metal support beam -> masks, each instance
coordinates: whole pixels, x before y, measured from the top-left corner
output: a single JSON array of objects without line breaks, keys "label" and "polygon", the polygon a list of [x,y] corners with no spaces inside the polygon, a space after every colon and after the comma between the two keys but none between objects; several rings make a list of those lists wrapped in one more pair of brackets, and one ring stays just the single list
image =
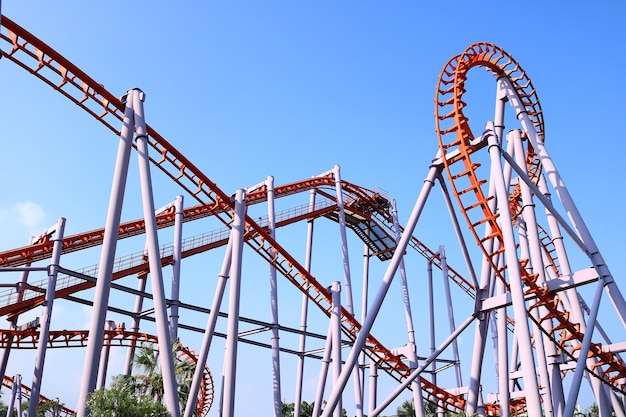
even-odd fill
[{"label": "metal support beam", "polygon": [[188,399],[183,417],[193,417],[196,410],[198,393],[199,393],[204,371],[214,334],[220,307],[223,297],[231,268],[232,256],[232,250],[234,229],[231,229],[231,233],[226,251],[218,278],[218,282],[214,294],[213,300],[206,327],[200,351],[198,353],[198,360],[190,388]]},{"label": "metal support beam", "polygon": [[131,151],[134,127],[134,113],[132,105],[127,101],[124,116],[113,179],[106,221],[99,267],[94,297],[94,302],[89,331],[89,339],[84,362],[83,373],[77,407],[77,417],[83,417],[87,415],[86,402],[88,394],[95,390],[98,371],[98,358],[102,347],[104,335],[104,328],[111,284],[117,242],[123,201]]},{"label": "metal support beam", "polygon": [[226,350],[224,361],[223,411],[222,417],[235,417],[235,391],[236,375],[237,353],[237,339],[239,320],[242,261],[245,226],[245,216],[246,208],[245,204],[246,192],[242,189],[238,189],[235,195],[235,209],[232,227],[232,255],[231,278],[229,296],[228,331],[227,330]]},{"label": "metal support beam", "polygon": [[[515,251],[516,245],[512,227],[512,222],[508,202],[508,193],[502,172],[500,146],[495,135],[488,135],[488,148],[491,159],[491,165],[500,217],[500,224],[505,251],[504,256],[506,261],[513,307],[514,316],[520,347],[520,351],[528,411],[530,415],[542,415],[542,410],[531,338],[524,295],[522,278],[518,259]],[[488,124],[486,131],[493,131],[493,126]]]},{"label": "metal support beam", "polygon": [[63,243],[65,223],[65,218],[59,218],[56,225],[49,230],[54,230],[53,247],[53,252],[48,274],[48,283],[45,298],[45,304],[41,316],[39,337],[29,404],[28,411],[30,416],[35,416],[40,394],[48,339],[55,295],[58,270]]},{"label": "metal support beam", "polygon": [[180,417],[180,411],[176,376],[174,372],[174,358],[172,354],[172,342],[170,338],[169,325],[161,264],[159,253],[158,231],[156,221],[150,166],[150,160],[147,141],[146,127],[143,110],[143,102],[145,97],[141,91],[133,90],[129,96],[133,101],[138,161],[146,236],[146,243],[150,273],[158,340],[160,370],[163,380],[165,404],[172,417]]},{"label": "metal support beam", "polygon": [[[301,411],[302,396],[304,365],[304,353],[306,350],[306,334],[308,319],[308,311],[309,299],[307,295],[303,293],[301,307],[301,317],[300,326],[301,334],[299,340],[299,346],[298,350],[300,353],[297,364],[296,386],[294,408],[294,417],[300,417]],[[311,271],[312,251],[313,241],[314,219],[309,219],[307,227],[307,240],[305,258],[305,270],[310,273]],[[313,212],[315,208],[316,190],[311,190],[309,200],[309,212]]]},{"label": "metal support beam", "polygon": [[[332,355],[331,353],[333,369],[333,387],[335,387],[338,383],[342,368],[342,353],[341,330],[341,311],[342,307],[341,302],[341,285],[338,281],[334,281],[331,285],[330,290],[332,299],[332,303],[330,320],[332,344]],[[342,398],[340,396],[333,414],[334,417],[342,417]]]},{"label": "metal support beam", "polygon": [[182,255],[182,234],[184,203],[184,199],[182,195],[178,195],[174,201],[175,217],[174,231],[173,254],[172,276],[171,289],[170,313],[169,326],[170,337],[172,341],[178,341],[178,327],[180,296],[180,286]]},{"label": "metal support beam", "polygon": [[[399,268],[401,283],[401,296],[404,307],[405,319],[407,330],[407,343],[405,351],[409,364],[410,369],[414,369],[418,366],[417,357],[417,346],[415,338],[415,332],[409,294],[407,275],[403,257],[400,261]],[[421,390],[421,386],[419,381],[414,381],[411,385],[411,389],[413,398],[416,417],[424,417],[424,403]],[[396,204],[396,200],[391,200],[391,212],[393,219],[393,230],[395,234],[395,241],[399,242],[401,233]]]},{"label": "metal support beam", "polygon": [[[278,302],[278,293],[277,272],[274,266],[270,264],[270,286],[271,342],[272,347],[271,351],[272,359],[272,382],[274,405],[274,417],[282,417],[282,402],[280,368],[280,354],[279,331]],[[275,238],[276,227],[275,220],[274,195],[274,178],[270,175],[265,182],[267,191],[268,217],[268,226],[270,237]]]},{"label": "metal support beam", "polygon": [[363,348],[387,293],[391,283],[410,240],[434,183],[435,180],[441,171],[442,167],[439,163],[430,167],[429,171],[401,238],[393,255],[371,307],[346,361],[338,382],[333,391],[323,412],[322,417],[329,417],[336,407],[342,392]]},{"label": "metal support beam", "polygon": [[22,402],[22,379],[20,374],[16,374],[13,378],[13,382],[12,387],[11,396],[7,410],[7,415],[13,416],[14,407],[17,412],[17,417],[23,417]]}]

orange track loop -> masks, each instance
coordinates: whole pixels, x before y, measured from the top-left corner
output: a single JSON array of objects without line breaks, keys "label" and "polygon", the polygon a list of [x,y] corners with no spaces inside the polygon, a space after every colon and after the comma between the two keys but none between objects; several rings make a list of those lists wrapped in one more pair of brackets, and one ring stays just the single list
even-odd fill
[{"label": "orange track loop", "polygon": [[[495,257],[504,250],[501,232],[497,220],[497,215],[489,206],[491,198],[484,195],[483,186],[487,181],[478,177],[477,172],[479,165],[471,160],[471,155],[485,144],[473,145],[469,142],[475,137],[468,124],[468,119],[463,112],[466,104],[462,99],[465,92],[464,87],[468,72],[472,68],[481,66],[491,70],[496,76],[506,76],[510,78],[543,142],[543,118],[540,105],[531,82],[519,65],[508,53],[492,44],[478,43],[469,47],[461,54],[451,59],[445,66],[440,75],[435,102],[435,112],[436,128],[443,162],[453,191],[474,236],[496,274],[506,283],[502,270],[496,266]],[[525,412],[524,400],[509,404],[513,413]],[[493,251],[486,248],[485,243],[495,238],[500,241],[500,247]],[[497,404],[486,404],[486,414],[495,415],[500,411]],[[533,168],[528,170],[538,175],[538,163],[534,161],[534,157],[530,152],[527,158]],[[492,232],[487,236],[479,236],[478,228],[487,224]],[[456,158],[446,158],[453,151],[458,151]],[[515,202],[520,196],[514,196],[512,207],[516,206]]]},{"label": "orange track loop", "polygon": [[[141,344],[154,346],[158,344],[157,336],[117,329],[119,330],[106,330],[104,334],[104,346],[135,346]],[[34,328],[26,330],[0,330],[0,348],[12,347],[20,349],[37,349],[39,341],[39,331]],[[87,347],[88,330],[62,330],[49,332],[48,343],[48,348]],[[214,387],[213,378],[209,368],[205,365],[200,391],[198,395],[197,416],[204,416],[209,413],[214,397]],[[177,355],[179,359],[192,361],[197,365],[198,359],[196,354],[191,350],[183,346],[179,343],[177,349]],[[12,387],[12,379],[5,376],[4,385]],[[22,387],[23,392],[29,393],[30,389]],[[72,409],[65,415],[74,415]],[[40,401],[51,401],[43,397]],[[7,385],[10,381],[11,385]]]},{"label": "orange track loop", "polygon": [[[122,115],[122,106],[119,100],[79,69],[43,42],[4,16],[1,23],[9,31],[8,36],[2,35],[1,39],[7,41],[11,48],[10,52],[2,52],[4,56],[44,81],[97,119],[114,132],[120,134],[113,124],[121,125]],[[230,215],[235,209],[229,197],[201,171],[154,130],[146,125],[149,145],[158,158],[151,157],[151,162],[227,226],[232,222]],[[331,297],[327,288],[321,284],[294,258],[275,241],[265,229],[246,215],[246,243],[280,273],[299,289],[326,314],[330,316],[331,308]],[[406,364],[369,334],[364,348],[368,356],[377,361],[393,377],[400,381],[406,378],[411,372]],[[444,406],[459,410],[464,401],[461,397],[453,395],[421,378],[425,394],[431,401],[441,401]],[[356,339],[361,326],[353,315],[342,308],[342,331],[352,340]]]},{"label": "orange track loop", "polygon": [[[468,118],[463,114],[466,103],[462,100],[468,72],[472,67],[484,67],[492,71],[496,77],[508,77],[513,85],[537,131],[540,142],[544,141],[543,117],[539,101],[530,80],[517,62],[501,48],[488,43],[476,43],[448,62],[440,75],[436,99],[435,113],[440,150],[445,155],[457,150],[458,154],[455,158],[442,158],[456,197],[474,237],[498,276],[505,282],[504,269],[497,268],[495,259],[504,249],[502,233],[497,221],[498,215],[489,207],[490,197],[485,196],[483,189],[486,180],[479,178],[477,172],[478,164],[472,161],[471,155],[484,145],[472,145],[469,141],[475,138],[468,124]],[[582,341],[583,336],[579,325],[570,322],[568,313],[561,310],[556,296],[537,286],[534,276],[527,273],[524,267],[524,262],[520,262],[524,282],[537,298],[537,303],[528,308],[545,307],[549,313],[541,320],[556,319],[558,323],[551,333],[552,338],[560,330],[560,344],[563,349],[568,349],[571,356]],[[623,361],[611,352],[602,352],[602,345],[592,344],[589,356],[599,358],[597,366],[606,365],[607,369],[599,374],[600,378],[613,385],[615,389],[624,390],[624,378],[626,371]],[[541,172],[541,165],[530,144],[525,158],[530,178],[537,180]],[[543,245],[551,259],[553,271],[560,276],[556,254],[549,237],[542,228],[540,235]],[[519,188],[514,188],[509,197],[512,219],[516,219],[521,207]],[[501,247],[492,251],[486,247],[486,242],[497,238]],[[490,236],[480,236],[477,228],[486,224],[491,228]],[[524,410],[524,403],[510,406],[519,412]],[[489,414],[497,412],[490,404]],[[571,339],[578,342],[572,345]]]},{"label": "orange track loop", "polygon": [[[543,141],[543,118],[540,105],[531,82],[519,65],[510,55],[497,46],[486,43],[478,43],[469,47],[461,54],[451,59],[444,68],[440,76],[436,99],[435,116],[440,149],[444,155],[456,149],[460,154],[456,159],[442,158],[452,187],[466,219],[477,241],[500,278],[505,281],[504,277],[493,262],[496,253],[490,253],[484,246],[484,242],[494,237],[499,238],[502,249],[501,233],[497,221],[497,214],[493,213],[488,204],[491,198],[485,196],[482,188],[486,181],[478,178],[476,170],[480,166],[473,162],[470,156],[483,145],[474,146],[469,143],[475,136],[470,129],[467,118],[463,112],[466,105],[461,99],[465,91],[464,86],[469,70],[474,67],[481,66],[491,70],[497,77],[504,76],[509,77],[537,130],[541,141]],[[529,171],[537,175],[539,163],[535,159],[533,154],[530,150],[527,159],[532,167]],[[488,237],[479,236],[477,228],[485,223],[489,225],[493,233]],[[476,209],[480,209],[482,215],[474,213]]]},{"label": "orange track loop", "polygon": [[[490,44],[480,43],[472,46],[448,63],[440,76],[435,111],[440,146],[444,153],[453,149],[460,150],[460,156],[455,160],[443,159],[456,196],[479,244],[485,240],[477,235],[476,226],[487,222],[493,230],[493,237],[501,238],[495,215],[489,208],[481,187],[484,182],[478,179],[475,173],[476,167],[469,158],[476,149],[468,143],[473,136],[463,112],[465,105],[462,100],[463,86],[467,72],[473,66],[486,66],[499,76],[504,75],[510,78],[540,136],[543,141],[543,119],[540,106],[531,83],[519,66],[506,52]],[[4,56],[36,76],[82,108],[118,135],[122,117],[122,105],[118,99],[55,51],[4,16],[1,23],[9,32],[1,38],[10,44],[10,52],[3,52]],[[149,144],[159,157],[150,161],[200,202],[202,215],[214,215],[226,225],[230,224],[233,207],[230,198],[152,128],[148,125]],[[330,313],[331,300],[328,291],[312,276],[260,226],[247,216],[246,242],[325,312]],[[395,379],[402,380],[410,373],[408,367],[370,335],[366,344],[367,355],[378,360]],[[452,409],[462,409],[464,401],[461,397],[452,395],[422,379],[425,395],[430,401],[441,402]],[[361,326],[352,315],[342,309],[342,327],[345,334],[354,339]],[[10,262],[18,258],[34,260],[33,254],[14,253],[9,257],[1,258],[3,262]],[[483,219],[472,223],[467,211],[480,207]],[[465,205],[460,198],[465,194],[474,196],[475,202]],[[464,169],[454,172],[451,168],[456,161],[463,161]],[[490,416],[497,412],[495,405],[487,404],[485,409]],[[523,411],[523,404],[510,404],[515,411]],[[100,239],[102,235],[95,233],[91,242]],[[455,185],[464,181],[466,185],[460,189]],[[486,252],[488,259],[493,259],[495,254]],[[540,167],[533,161],[529,166]],[[133,227],[128,225],[128,234]],[[446,140],[452,135],[454,140]],[[469,293],[472,287],[467,284]]]}]

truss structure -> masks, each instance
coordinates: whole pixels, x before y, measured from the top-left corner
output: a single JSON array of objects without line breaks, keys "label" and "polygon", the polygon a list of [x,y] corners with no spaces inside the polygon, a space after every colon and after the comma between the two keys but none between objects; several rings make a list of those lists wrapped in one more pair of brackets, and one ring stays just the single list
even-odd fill
[{"label": "truss structure", "polygon": [[[178,355],[197,364],[186,407],[179,406],[173,356],[159,354],[166,404],[172,416],[236,415],[237,403],[244,401],[237,381],[262,373],[273,407],[261,414],[280,416],[286,383],[295,387],[295,414],[300,416],[306,372],[316,375],[314,416],[340,416],[343,407],[358,416],[380,416],[401,394],[413,396],[418,417],[432,404],[442,414],[448,411],[485,416],[531,415],[573,416],[582,385],[588,385],[602,414],[624,416],[626,368],[620,353],[625,349],[626,302],[546,147],[541,105],[529,77],[511,55],[492,43],[475,43],[444,65],[436,90],[435,120],[438,144],[415,205],[406,224],[400,224],[395,201],[385,191],[366,188],[343,180],[339,166],[319,175],[284,185],[275,185],[273,177],[229,195],[146,122],[143,91],[134,88],[121,98],[117,98],[49,46],[3,15],[0,34],[3,65],[17,64],[87,112],[120,139],[105,227],[65,237],[63,218],[28,244],[0,252],[0,272],[20,272],[18,282],[1,281],[0,312],[9,326],[0,332],[3,383],[12,389],[12,402],[23,394],[31,398],[29,415],[40,401],[47,348],[82,349],[85,353],[81,387],[77,395],[77,416],[88,415],[85,398],[104,383],[107,373],[131,373],[134,350],[143,344],[168,353],[174,343]],[[486,120],[480,133],[471,131],[463,94],[470,69],[483,67],[495,76],[494,120]],[[439,188],[456,241],[432,250],[414,233],[435,189]],[[50,328],[55,304],[62,301],[90,305],[93,311],[89,329],[61,330]],[[137,157],[144,218],[125,222],[121,216],[130,157]],[[37,349],[32,385],[6,375],[11,368],[11,352],[17,349]],[[210,253],[222,262],[204,267],[213,278],[188,286],[184,265]],[[164,208],[156,209],[153,172],[178,185],[181,194]],[[69,253],[100,250],[99,263],[82,269],[64,263]],[[328,245],[330,229],[321,225],[325,219],[334,222],[332,241],[339,241],[336,260],[316,259],[314,249]],[[127,351],[124,370],[107,370],[109,348]],[[139,242],[135,254],[118,254],[119,241]],[[40,308],[40,320],[20,325],[20,315]],[[241,366],[243,351],[269,366]],[[165,230],[175,231],[172,244],[160,244]],[[617,339],[601,326],[606,320],[618,328]],[[173,273],[171,289],[165,289],[164,269]],[[128,324],[108,320],[110,313],[127,317]],[[269,289],[262,295],[256,282],[262,279]],[[265,312],[247,306],[260,299]],[[215,366],[222,368],[220,380],[211,375]],[[426,314],[414,317],[414,307],[423,308]],[[203,294],[203,303],[186,291]],[[31,276],[43,273],[47,278],[39,282]],[[393,386],[383,396],[378,387]],[[186,339],[194,340],[193,350],[186,346]],[[286,209],[275,209],[284,200]]]}]

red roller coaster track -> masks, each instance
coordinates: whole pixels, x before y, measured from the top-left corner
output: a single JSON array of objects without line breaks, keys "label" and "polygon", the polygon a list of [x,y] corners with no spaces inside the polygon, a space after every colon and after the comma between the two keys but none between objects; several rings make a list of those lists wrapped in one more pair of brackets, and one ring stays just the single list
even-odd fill
[{"label": "red roller coaster track", "polygon": [[[469,69],[482,67],[510,82],[542,145],[544,141],[543,113],[534,87],[523,69],[508,53],[493,44],[476,43],[449,61],[440,74],[435,101],[435,117],[441,160],[457,202],[471,232],[495,276],[508,288],[511,283],[507,277],[507,270],[519,267],[528,305],[525,312],[559,348],[562,354],[574,361],[585,339],[585,334],[563,306],[557,291],[538,281],[538,275],[531,270],[528,259],[520,259],[517,266],[503,263],[500,256],[508,249],[502,230],[501,213],[493,208],[494,196],[485,190],[488,179],[482,178],[475,155],[488,144],[485,140],[478,140],[470,128],[463,99]],[[2,48],[3,57],[15,63],[49,85],[119,136],[124,110],[121,101],[57,52],[3,15],[1,25],[7,30],[0,37],[9,48]],[[184,210],[184,221],[191,221],[210,216],[219,220],[227,229],[233,221],[235,204],[214,182],[152,128],[147,125],[148,143],[153,153],[151,163],[195,199],[199,204]],[[395,248],[392,217],[389,212],[387,196],[341,180],[350,226],[380,260],[389,260]],[[305,295],[328,316],[332,315],[332,294],[310,272],[273,238],[267,226],[246,215],[245,243]],[[335,177],[327,175],[276,187],[275,196],[279,198],[314,189],[329,201],[314,211],[291,212],[278,222],[279,226],[323,216],[337,221],[337,200],[330,191],[335,185]],[[623,394],[626,389],[626,365],[619,355],[600,343],[591,343],[587,357],[595,363],[585,369],[615,391]],[[362,350],[396,381],[405,382],[413,371],[402,358],[369,333]],[[0,295],[0,315],[11,317],[42,304],[45,285],[31,283],[21,302],[13,301],[18,288]],[[0,266],[19,266],[51,257],[52,245],[44,236],[38,243],[0,253]],[[464,411],[467,399],[464,395],[451,392],[420,376],[423,398],[450,411]],[[101,229],[64,237],[63,252],[67,253],[102,244],[105,230]],[[525,168],[532,183],[538,185],[544,168],[536,149],[529,143],[525,156]],[[49,346],[84,346],[87,332],[51,332]],[[341,331],[354,343],[363,326],[346,308],[341,306]],[[552,241],[545,231],[540,235],[542,248],[556,278],[564,278]],[[0,333],[2,343],[11,340],[16,348],[37,342],[34,332],[4,331]],[[136,263],[121,264],[113,278],[149,272],[148,264],[139,255]],[[521,214],[524,206],[521,189],[518,183],[509,194],[508,205],[514,222]],[[226,237],[190,244],[183,253],[184,258],[225,244]],[[65,297],[95,285],[93,281],[69,281],[59,286],[56,297]],[[204,389],[199,407],[203,415],[207,413],[213,399],[212,379],[207,367]],[[145,226],[141,219],[120,225],[119,239],[145,233]],[[410,245],[437,266],[441,266],[440,254],[413,237]],[[451,267],[447,272],[449,278],[471,297],[477,297],[476,288]],[[248,194],[246,204],[250,206],[267,200],[266,190],[262,188]],[[527,412],[526,398],[510,399],[509,408],[513,414]],[[122,343],[139,340],[137,333],[119,332],[111,335],[110,340]],[[158,227],[170,227],[174,220],[172,211],[157,217]],[[498,403],[485,403],[485,415],[500,415],[501,409]],[[358,226],[360,222],[376,225],[376,234],[363,234]],[[161,253],[161,265],[168,265],[173,260],[165,248]],[[538,320],[533,313],[540,309],[545,312]],[[554,323],[550,329],[542,325],[545,320]],[[195,358],[191,351],[184,350],[186,357]],[[486,227],[488,235],[480,235]],[[152,344],[154,338],[145,336]]]},{"label": "red roller coaster track", "polygon": [[[105,346],[155,346],[157,342],[157,336],[117,329],[105,331]],[[36,349],[39,342],[39,332],[34,328],[26,330],[0,330],[0,347],[5,348],[9,346],[20,349]],[[60,331],[51,331],[48,340],[49,348],[85,347],[88,339],[88,331],[84,330],[77,331],[64,330]],[[203,380],[198,398],[197,411],[198,416],[205,416],[210,410],[214,397],[214,387],[213,378],[209,368],[205,366],[203,374]],[[188,348],[178,344],[175,355],[182,361],[189,361],[197,364],[197,355]],[[3,382],[5,386],[12,387],[13,379],[5,376]],[[76,415],[73,411],[63,406],[61,411],[66,415]],[[23,393],[29,398],[30,389],[22,384]],[[39,402],[51,401],[43,396]]]},{"label": "red roller coaster track", "polygon": [[[504,268],[498,266],[496,259],[506,248],[497,214],[489,204],[490,199],[483,189],[487,179],[480,178],[478,171],[479,166],[471,157],[479,148],[470,142],[475,136],[471,130],[464,112],[465,104],[462,99],[468,72],[472,67],[483,67],[493,72],[496,77],[507,77],[511,82],[535,128],[540,141],[544,142],[544,127],[542,110],[534,87],[523,69],[508,53],[493,44],[477,43],[449,61],[444,68],[439,79],[436,111],[437,131],[442,152],[458,151],[458,158],[443,160],[457,200],[479,246],[500,278],[506,281],[503,275]],[[556,294],[537,284],[537,274],[530,273],[526,267],[528,260],[520,260],[523,281],[537,300],[528,307],[529,313],[540,306],[548,309],[548,316],[558,322],[547,334],[558,334],[560,347],[573,358],[584,337],[579,324],[570,321],[570,314],[561,308]],[[608,381],[616,390],[623,391],[626,387],[626,365],[619,355],[604,350],[601,343],[593,343],[589,356],[608,368],[598,376]],[[541,171],[541,164],[530,144],[526,156],[529,175],[536,183]],[[511,214],[514,219],[519,213],[521,197],[517,187],[510,195]],[[489,237],[479,236],[478,227],[487,223],[493,233]],[[488,247],[484,242],[495,237],[499,241],[499,245]],[[547,253],[554,253],[551,249],[545,247]],[[474,215],[479,210],[483,215]],[[557,265],[554,258],[551,265]],[[571,343],[575,339],[580,343]]]},{"label": "red roller coaster track", "polygon": [[[3,15],[2,24],[8,31],[8,37],[2,36],[3,40],[10,42],[10,50],[2,52],[4,56],[42,80],[101,122],[116,134],[120,133],[114,125],[121,125],[123,110],[120,100],[74,65],[43,42]],[[151,157],[151,162],[199,202],[207,212],[227,225],[231,224],[234,207],[229,196],[225,193],[200,170],[152,128],[147,126],[150,147],[160,156],[158,160]],[[328,289],[322,285],[294,258],[273,239],[267,231],[246,215],[246,243],[256,252],[305,294],[323,311],[330,315],[332,300]],[[394,354],[370,334],[365,349],[368,355],[381,363],[389,374],[398,380],[403,380],[409,373],[409,369],[399,356]],[[443,402],[454,409],[462,409],[464,401],[461,397],[451,394],[422,378],[425,395],[434,402]],[[358,320],[344,308],[341,308],[342,330],[350,338],[356,338],[361,326]]]}]

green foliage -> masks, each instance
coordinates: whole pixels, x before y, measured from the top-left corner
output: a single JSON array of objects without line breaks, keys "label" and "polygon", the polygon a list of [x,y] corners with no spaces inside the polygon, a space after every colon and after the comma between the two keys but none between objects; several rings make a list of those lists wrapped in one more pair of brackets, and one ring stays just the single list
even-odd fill
[{"label": "green foliage", "polygon": [[122,376],[115,377],[109,389],[102,389],[95,391],[88,396],[87,401],[87,406],[91,417],[170,417],[169,413],[163,404],[154,401],[149,396],[142,394],[142,388],[132,377]]},{"label": "green foliage", "polygon": [[281,416],[284,417],[293,417],[294,415],[294,411],[295,407],[294,403],[288,403],[282,402],[281,407]]},{"label": "green foliage", "polygon": [[[143,395],[147,396],[158,402],[162,402],[164,395],[163,377],[160,368],[159,358],[157,352],[150,346],[142,346],[136,354],[133,362],[139,373],[134,377],[139,388]],[[182,360],[177,357],[178,343],[174,342],[172,346],[171,354],[174,359],[174,370],[178,388],[178,395],[181,406],[181,411],[185,408],[187,401],[191,384],[195,369],[195,364],[189,360]]]},{"label": "green foliage", "polygon": [[[109,389],[102,389],[89,394],[87,401],[87,407],[90,412],[90,417],[170,417],[166,407],[162,404],[164,396],[164,384],[158,354],[151,346],[142,346],[135,356],[133,363],[138,372],[135,376],[119,375],[114,377]],[[174,359],[175,376],[177,380],[179,401],[183,410],[186,404],[196,364],[188,360],[177,359],[178,343],[174,343],[170,353]]]},{"label": "green foliage", "polygon": [[[64,406],[65,405],[56,401],[42,401],[37,405],[36,412],[37,417],[46,417],[55,415],[55,411]],[[29,407],[26,403],[26,409]]]},{"label": "green foliage", "polygon": [[[40,401],[36,409],[36,417],[49,417],[54,416],[55,411],[60,408],[64,407],[65,405],[56,401]],[[6,417],[8,414],[8,406],[1,401],[0,402],[0,417]],[[24,400],[21,407],[24,415],[26,415],[29,407],[29,400]],[[15,402],[13,411],[12,416],[17,416],[17,410],[14,408],[18,406]]]},{"label": "green foliage", "polygon": [[314,402],[308,403],[306,401],[302,401],[301,405],[300,412],[301,417],[312,417],[314,408]]},{"label": "green foliage", "polygon": [[[414,401],[411,399],[403,402],[397,409],[397,413],[395,417],[415,417],[415,412]],[[437,406],[430,402],[424,400],[424,413],[425,417],[438,417]],[[445,412],[445,417],[468,417],[464,412],[459,413]]]},{"label": "green foliage", "polygon": [[397,417],[414,417],[415,415],[415,409],[413,400],[407,400],[402,403],[397,409]]},{"label": "green foliage", "polygon": [[599,412],[599,407],[594,403],[586,409],[584,414],[588,417],[597,417],[600,415]]}]

